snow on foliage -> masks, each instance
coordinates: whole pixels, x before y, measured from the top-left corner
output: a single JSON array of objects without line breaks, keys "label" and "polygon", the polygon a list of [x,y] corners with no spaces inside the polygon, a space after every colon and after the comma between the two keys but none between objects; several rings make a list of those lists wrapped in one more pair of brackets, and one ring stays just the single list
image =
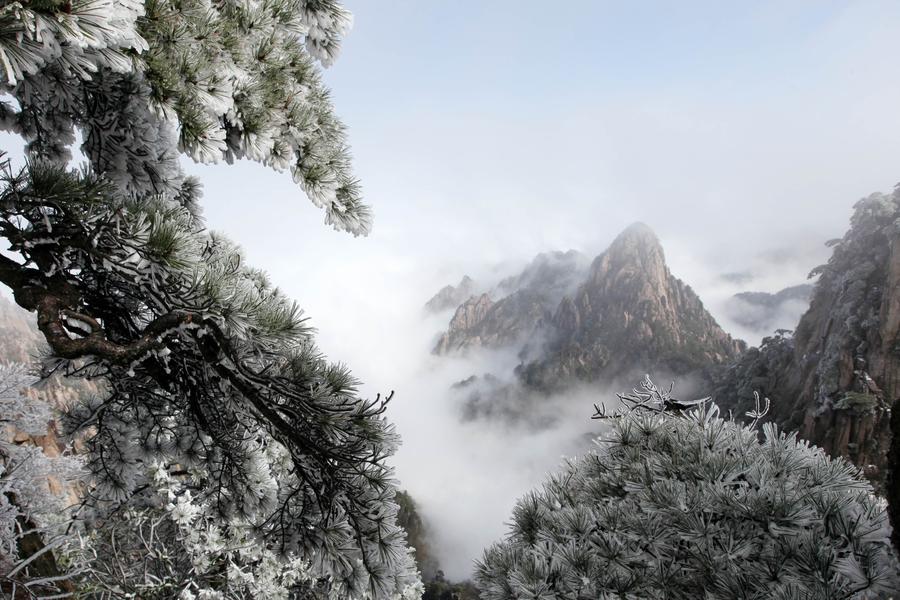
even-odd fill
[{"label": "snow on foliage", "polygon": [[[154,463],[150,468],[148,493],[143,494],[144,506],[132,506],[108,525],[90,532],[82,541],[86,551],[81,556],[84,570],[89,574],[81,591],[100,597],[153,597],[192,600],[199,598],[217,599],[262,598],[276,600],[303,597],[323,600],[340,597],[345,590],[329,578],[317,579],[309,561],[293,554],[282,556],[266,546],[258,544],[256,528],[267,526],[239,517],[223,521],[211,507],[191,493],[197,482],[180,474],[175,474],[162,463]],[[421,596],[422,583],[416,580],[391,596],[392,600],[413,600]],[[285,462],[286,457],[283,449],[273,445],[269,451],[282,455],[272,460]],[[364,597],[367,590],[358,590],[356,596]]]},{"label": "snow on foliage", "polygon": [[48,434],[48,424],[52,417],[51,407],[39,397],[25,394],[25,389],[36,381],[22,364],[0,364],[0,417],[3,426],[0,430],[0,593],[7,592],[12,597],[37,597],[59,591],[55,585],[68,579],[68,574],[51,565],[53,573],[47,567],[51,552],[66,545],[69,540],[65,533],[71,514],[67,492],[84,477],[82,461],[68,454],[49,456],[39,447],[20,436],[42,436]]},{"label": "snow on foliage", "polygon": [[201,163],[248,158],[280,171],[287,170],[336,229],[364,235],[371,227],[371,215],[352,172],[344,127],[334,113],[316,63],[330,66],[352,21],[348,12],[334,0],[266,0],[259,2],[210,2],[206,0],[77,0],[73,2],[50,0],[38,3],[7,2],[0,10],[0,91],[16,100],[0,108],[0,126],[26,138],[31,156],[62,160],[70,159],[76,129],[84,140],[81,149],[94,167],[131,194],[176,194],[183,178],[177,154],[182,151]]},{"label": "snow on foliage", "polygon": [[19,173],[5,172],[0,221],[26,267],[8,267],[28,283],[11,280],[19,303],[38,311],[38,323],[56,357],[47,367],[67,375],[105,379],[110,390],[73,407],[65,421],[68,433],[87,433],[88,464],[96,479],[88,499],[95,510],[97,523],[147,485],[146,465],[154,460],[179,465],[197,475],[194,494],[223,519],[241,518],[254,523],[253,534],[281,556],[296,555],[311,563],[315,577],[327,577],[344,593],[385,598],[408,587],[416,578],[414,561],[408,556],[404,531],[397,526],[392,473],[383,462],[399,444],[394,428],[384,420],[385,400],[361,400],[355,395],[356,382],[344,367],[328,364],[317,351],[299,308],[271,286],[264,274],[245,265],[238,248],[224,238],[206,232],[197,212],[196,188],[187,187],[176,203],[157,198],[136,202],[104,178],[92,173],[74,173],[48,163],[35,162]]},{"label": "snow on foliage", "polygon": [[521,598],[656,598],[759,599],[886,598],[897,589],[898,562],[889,542],[890,529],[883,504],[853,466],[842,459],[830,459],[824,452],[766,423],[761,429],[720,418],[716,406],[703,403],[690,408],[667,410],[673,404],[658,391],[655,399],[610,418],[611,428],[597,440],[597,450],[570,462],[541,488],[517,502],[508,538],[487,550],[477,569],[477,581],[485,600]]},{"label": "snow on foliage", "polygon": [[[369,231],[370,217],[352,173],[343,124],[335,116],[319,70],[333,61],[352,19],[335,0],[267,0],[210,2],[206,0],[45,0],[0,6],[0,94],[0,126],[26,140],[26,168],[15,172],[7,160],[0,171],[0,231],[10,250],[0,256],[0,277],[21,307],[34,312],[50,350],[46,372],[102,380],[102,391],[75,406],[63,421],[68,433],[83,436],[92,478],[81,514],[91,528],[120,527],[117,516],[145,509],[143,494],[154,485],[146,466],[159,463],[184,470],[169,519],[180,528],[201,518],[252,536],[260,556],[228,555],[240,572],[252,573],[270,557],[285,568],[301,559],[315,581],[326,581],[335,595],[383,599],[416,593],[417,574],[396,516],[394,475],[385,463],[400,441],[384,415],[387,400],[358,398],[356,381],[345,367],[328,363],[318,351],[299,308],[272,286],[264,272],[247,265],[235,243],[204,229],[198,181],[185,176],[178,160],[182,152],[201,162],[247,158],[290,173],[335,228],[360,235]],[[68,165],[77,136],[88,165],[77,171]],[[95,568],[101,574],[110,555],[97,550]],[[198,583],[184,594],[207,594]]]}]

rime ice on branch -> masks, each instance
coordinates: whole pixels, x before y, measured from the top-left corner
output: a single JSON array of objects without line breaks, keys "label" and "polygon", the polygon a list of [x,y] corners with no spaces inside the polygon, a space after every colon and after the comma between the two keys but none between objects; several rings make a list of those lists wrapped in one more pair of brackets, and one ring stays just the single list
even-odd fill
[{"label": "rime ice on branch", "polygon": [[[333,227],[358,235],[368,232],[371,218],[352,173],[343,126],[335,116],[316,64],[330,65],[350,24],[350,15],[333,0],[267,0],[256,2],[92,0],[52,1],[37,3],[6,2],[0,6],[0,88],[8,99],[0,107],[0,124],[26,140],[28,164],[21,172],[4,165],[0,195],[0,229],[11,251],[0,257],[0,281],[10,287],[18,304],[35,313],[52,355],[48,368],[74,376],[103,378],[109,392],[77,407],[67,419],[69,431],[89,432],[89,465],[97,481],[89,499],[99,515],[147,487],[147,464],[156,461],[186,469],[190,493],[225,522],[240,520],[276,554],[308,560],[313,577],[329,577],[335,592],[383,599],[413,589],[417,578],[396,515],[392,474],[384,463],[399,441],[384,417],[385,399],[363,400],[356,395],[356,382],[345,368],[327,363],[316,349],[300,310],[273,287],[263,272],[245,264],[236,245],[205,230],[199,206],[200,184],[183,174],[178,157],[182,152],[203,163],[248,158],[290,173]],[[78,132],[89,165],[77,172],[66,165]]]}]

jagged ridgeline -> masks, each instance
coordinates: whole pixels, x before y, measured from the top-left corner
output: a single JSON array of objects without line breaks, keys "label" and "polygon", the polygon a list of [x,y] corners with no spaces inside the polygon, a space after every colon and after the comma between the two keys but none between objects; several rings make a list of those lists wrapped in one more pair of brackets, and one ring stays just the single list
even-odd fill
[{"label": "jagged ridgeline", "polygon": [[475,290],[475,282],[466,274],[456,286],[448,285],[437,292],[425,305],[426,310],[433,312],[438,312],[454,308],[473,294]]},{"label": "jagged ridgeline", "polygon": [[750,407],[754,390],[771,398],[773,420],[836,456],[845,456],[861,467],[877,485],[885,476],[891,437],[890,408],[900,396],[900,210],[900,191],[892,194],[874,194],[856,203],[849,231],[841,238],[828,243],[834,247],[830,261],[812,272],[821,275],[814,288],[809,309],[802,317],[793,335],[784,331],[765,339],[759,348],[752,348],[722,373],[714,392],[719,404],[740,416]]},{"label": "jagged ridgeline", "polygon": [[441,336],[434,350],[437,354],[464,352],[473,348],[517,348],[521,362],[517,370],[518,379],[532,390],[553,391],[572,383],[620,383],[627,386],[647,372],[702,382],[708,381],[710,368],[734,359],[746,346],[723,331],[690,286],[673,276],[666,264],[664,253],[658,238],[648,226],[637,222],[626,229],[592,263],[577,252],[542,254],[519,275],[505,280],[489,293],[472,296],[457,308],[447,332]]}]

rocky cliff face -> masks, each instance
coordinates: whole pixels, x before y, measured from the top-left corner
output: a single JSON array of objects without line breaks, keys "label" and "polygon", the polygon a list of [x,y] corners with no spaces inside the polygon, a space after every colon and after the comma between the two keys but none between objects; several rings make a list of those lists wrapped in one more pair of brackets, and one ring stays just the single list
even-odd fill
[{"label": "rocky cliff face", "polygon": [[669,272],[659,240],[645,224],[634,224],[617,237],[610,247],[587,267],[585,259],[576,253],[541,255],[521,274],[503,281],[497,289],[510,289],[512,293],[494,302],[487,294],[467,300],[458,310],[434,351],[439,354],[475,347],[515,347],[520,353],[519,379],[532,389],[556,389],[570,382],[627,381],[646,372],[675,376],[698,373],[711,366],[731,360],[743,349],[742,343],[733,339],[720,328],[693,291]]},{"label": "rocky cliff face", "polygon": [[[42,334],[38,331],[35,316],[0,295],[0,362],[9,363],[14,362],[26,365],[36,364],[46,347]],[[98,394],[101,390],[97,383],[83,380],[67,379],[55,375],[36,382],[23,392],[35,401],[46,403],[58,410],[70,406],[85,394]],[[18,431],[8,431],[11,440],[18,445],[33,445],[41,448],[47,457],[58,457],[65,447],[65,443],[60,439],[59,430],[54,419],[47,423],[47,431],[42,435],[31,435]],[[56,481],[50,479],[49,486],[52,493],[58,493],[61,489]],[[77,490],[65,490],[73,500],[77,497]],[[75,446],[79,451],[83,448],[79,440],[74,440]]]},{"label": "rocky cliff face", "polygon": [[497,348],[512,346],[528,338],[544,321],[549,315],[543,297],[528,290],[520,290],[494,303],[487,294],[471,298],[459,307],[451,321],[448,331],[441,336],[434,350],[435,354],[440,354],[480,347]]},{"label": "rocky cliff face", "polygon": [[663,250],[655,234],[645,225],[638,223],[630,227],[617,237],[608,249],[594,260],[586,279],[573,294],[560,302],[545,333],[547,339],[543,356],[520,366],[522,380],[532,387],[552,389],[562,380],[609,381],[632,377],[636,373],[663,373],[667,376],[686,375],[732,359],[744,348],[742,342],[733,339],[720,328],[691,288],[672,275],[666,265]]},{"label": "rocky cliff face", "polygon": [[[6,298],[0,296],[0,362],[13,362],[29,365],[37,364],[46,351],[47,347],[43,336],[37,328],[35,315],[24,310]],[[53,376],[38,382],[29,390],[29,394],[38,395],[45,401],[58,409],[69,405],[85,393],[97,393],[99,387],[94,383],[79,379],[64,379],[58,376]]]},{"label": "rocky cliff face", "polygon": [[439,564],[433,554],[428,538],[428,528],[418,512],[417,505],[409,493],[405,491],[398,491],[394,499],[399,507],[397,518],[397,523],[406,531],[408,544],[415,550],[415,560],[424,581],[431,581],[440,569]]},{"label": "rocky cliff face", "polygon": [[887,454],[891,442],[890,409],[900,399],[900,191],[890,195],[875,194],[857,203],[848,234],[836,242],[831,260],[814,272],[822,275],[815,286],[809,310],[803,315],[793,337],[783,334],[770,338],[758,349],[750,351],[725,372],[715,393],[718,403],[740,415],[749,407],[754,389],[772,400],[770,418],[834,455],[844,456],[860,466],[877,485],[882,483],[888,466]]}]

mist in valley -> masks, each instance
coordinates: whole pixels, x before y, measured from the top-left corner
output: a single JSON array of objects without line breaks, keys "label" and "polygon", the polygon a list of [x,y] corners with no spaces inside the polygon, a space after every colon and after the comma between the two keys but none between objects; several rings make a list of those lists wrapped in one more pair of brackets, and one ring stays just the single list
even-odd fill
[{"label": "mist in valley", "polygon": [[[432,551],[450,580],[470,578],[474,561],[480,558],[484,548],[503,537],[515,500],[538,485],[568,457],[576,456],[591,448],[604,423],[591,419],[595,403],[616,406],[616,393],[629,391],[624,385],[583,385],[549,396],[517,387],[513,371],[521,361],[518,344],[502,350],[479,349],[437,357],[432,351],[440,333],[446,330],[454,308],[435,314],[424,310],[425,302],[444,285],[458,283],[464,274],[470,275],[479,289],[502,298],[501,280],[521,272],[534,257],[521,250],[495,265],[472,256],[468,268],[457,270],[417,259],[413,253],[384,261],[385,268],[371,269],[368,264],[334,266],[342,276],[324,288],[323,312],[336,318],[322,318],[300,298],[318,331],[318,342],[331,358],[351,364],[366,396],[395,392],[388,414],[404,441],[393,461],[401,488],[411,493],[425,522]],[[764,254],[754,255],[745,265],[751,277],[735,281],[717,266],[703,264],[678,254],[679,243],[661,239],[674,275],[692,285],[725,329],[754,344],[771,332],[749,331],[729,323],[726,313],[716,310],[737,292],[761,289],[775,291],[800,281],[828,255],[821,243],[798,251],[788,260],[779,255],[780,269],[772,269],[773,259]],[[473,375],[481,378],[488,373],[514,388],[502,408],[506,416],[471,415],[467,401],[470,391],[453,388]],[[583,252],[589,261],[613,239],[610,235]],[[689,380],[676,382],[676,392],[691,388]],[[658,383],[669,384],[666,373],[653,373]],[[630,385],[637,385],[641,374],[635,373]]]}]

